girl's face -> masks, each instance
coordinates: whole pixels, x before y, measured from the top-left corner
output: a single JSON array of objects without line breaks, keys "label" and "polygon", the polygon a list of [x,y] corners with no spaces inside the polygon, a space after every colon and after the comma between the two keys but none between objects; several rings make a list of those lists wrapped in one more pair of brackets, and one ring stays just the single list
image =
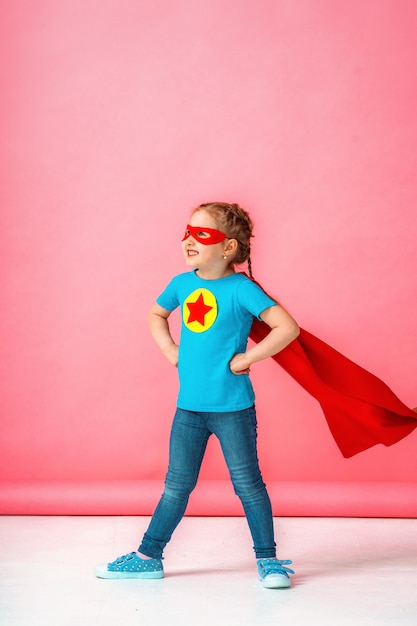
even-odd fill
[{"label": "girl's face", "polygon": [[194,268],[198,268],[198,274],[202,277],[220,277],[233,272],[233,270],[229,265],[230,259],[223,259],[227,252],[228,242],[233,241],[226,238],[222,241],[215,243],[201,243],[205,239],[209,242],[211,238],[209,232],[205,232],[204,228],[218,230],[217,225],[211,215],[202,208],[191,215],[189,225],[194,228],[199,227],[195,233],[198,237],[198,239],[191,234],[183,239],[182,244],[182,249],[188,266]]}]

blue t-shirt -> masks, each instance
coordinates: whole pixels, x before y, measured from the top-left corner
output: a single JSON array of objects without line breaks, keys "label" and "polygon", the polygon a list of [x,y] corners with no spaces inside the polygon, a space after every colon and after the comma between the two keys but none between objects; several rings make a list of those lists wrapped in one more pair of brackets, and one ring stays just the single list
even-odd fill
[{"label": "blue t-shirt", "polygon": [[178,368],[180,385],[177,406],[185,410],[214,412],[238,411],[252,406],[255,398],[251,382],[248,375],[235,375],[230,371],[229,362],[236,353],[245,353],[248,339],[254,316],[258,317],[267,308],[278,304],[244,274],[236,273],[214,280],[206,280],[197,276],[196,271],[181,274],[173,278],[161,295],[157,299],[157,303],[168,311],[172,311],[180,305],[182,318]]}]

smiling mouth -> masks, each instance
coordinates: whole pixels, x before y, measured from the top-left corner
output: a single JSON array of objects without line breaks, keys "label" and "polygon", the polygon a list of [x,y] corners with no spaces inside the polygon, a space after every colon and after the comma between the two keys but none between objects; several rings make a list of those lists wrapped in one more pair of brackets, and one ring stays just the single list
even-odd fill
[{"label": "smiling mouth", "polygon": [[194,250],[188,249],[187,252],[187,256],[195,256],[199,253],[198,252]]}]

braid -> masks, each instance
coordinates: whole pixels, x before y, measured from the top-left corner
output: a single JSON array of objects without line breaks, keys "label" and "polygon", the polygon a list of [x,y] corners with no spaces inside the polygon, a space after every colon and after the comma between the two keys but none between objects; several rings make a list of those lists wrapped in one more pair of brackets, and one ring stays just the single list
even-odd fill
[{"label": "braid", "polygon": [[249,276],[253,281],[254,279],[254,277],[252,271],[252,266],[251,257],[249,256],[247,260],[247,263]]},{"label": "braid", "polygon": [[252,220],[247,211],[235,203],[231,204],[220,202],[213,202],[200,205],[194,210],[197,211],[203,209],[211,213],[216,221],[220,229],[226,234],[228,238],[236,239],[238,243],[238,248],[233,259],[233,263],[239,265],[247,261],[249,275],[253,280],[252,269],[252,265],[250,255],[251,251],[250,240],[252,236],[253,224]]}]

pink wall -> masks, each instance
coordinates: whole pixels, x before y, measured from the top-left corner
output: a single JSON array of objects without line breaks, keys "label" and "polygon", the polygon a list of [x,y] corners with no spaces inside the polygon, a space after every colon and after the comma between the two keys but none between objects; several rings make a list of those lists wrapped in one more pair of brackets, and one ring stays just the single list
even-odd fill
[{"label": "pink wall", "polygon": [[[387,382],[407,405],[416,406],[417,184],[417,52],[416,48],[417,6],[413,0],[315,1],[154,0],[12,2],[2,1],[0,29],[2,99],[1,270],[1,511],[7,513],[150,513],[161,490],[166,465],[168,433],[176,398],[176,375],[154,346],[146,328],[146,312],[171,275],[184,270],[179,241],[190,210],[197,203],[213,199],[237,201],[251,211],[256,223],[253,260],[255,276],[269,291],[278,295],[300,324]],[[412,515],[417,513],[416,433],[391,448],[377,447],[346,461],[330,436],[318,404],[270,360],[253,368],[260,425],[260,456],[277,514]],[[240,514],[218,447],[212,441],[189,512],[201,514]]]}]

